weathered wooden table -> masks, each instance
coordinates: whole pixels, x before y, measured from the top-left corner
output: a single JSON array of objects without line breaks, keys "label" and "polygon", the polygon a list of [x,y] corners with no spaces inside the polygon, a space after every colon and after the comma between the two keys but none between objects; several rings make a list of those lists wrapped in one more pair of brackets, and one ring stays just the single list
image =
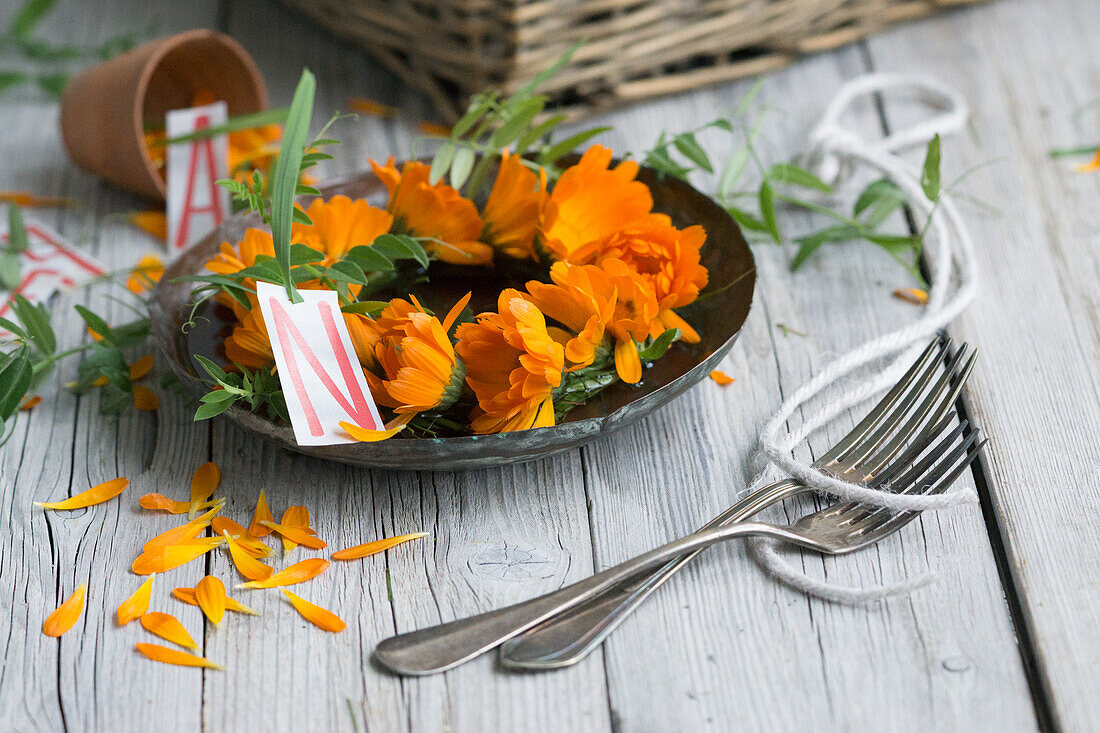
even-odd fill
[{"label": "weathered wooden table", "polygon": [[[289,455],[219,421],[194,424],[184,399],[165,397],[158,413],[100,417],[95,393],[78,399],[64,389],[76,365],[60,368],[0,454],[0,726],[4,730],[630,730],[1095,730],[1100,714],[1100,539],[1095,524],[1100,505],[1100,176],[1073,173],[1070,163],[1048,159],[1048,149],[1100,138],[1100,111],[1084,107],[1100,95],[1100,18],[1094,0],[1002,1],[899,27],[855,46],[812,57],[767,78],[761,98],[777,108],[768,136],[784,155],[794,154],[840,82],[868,70],[926,71],[963,90],[973,107],[973,133],[944,144],[948,178],[988,160],[997,163],[969,177],[966,189],[1001,212],[968,211],[978,247],[985,293],[950,329],[983,351],[967,394],[972,415],[996,441],[975,480],[983,505],[926,516],[876,548],[840,560],[790,552],[814,577],[865,585],[937,569],[942,575],[932,587],[864,609],[812,600],[765,577],[739,544],[716,547],[659,592],[594,656],[568,671],[527,675],[502,672],[490,655],[441,676],[398,680],[371,665],[370,649],[387,636],[539,595],[689,531],[732,502],[751,474],[749,459],[759,423],[828,356],[915,317],[915,307],[889,296],[907,277],[884,252],[858,244],[826,249],[795,275],[787,267],[790,251],[758,245],[759,293],[744,333],[723,368],[738,381],[724,389],[708,381],[638,426],[562,457],[511,468],[452,474],[357,470]],[[132,650],[145,633],[136,624],[118,630],[113,609],[137,584],[125,569],[145,539],[176,520],[146,516],[130,498],[77,512],[44,514],[31,501],[61,498],[122,474],[139,490],[183,495],[190,472],[206,459],[221,465],[229,515],[245,519],[261,486],[275,506],[307,504],[321,535],[337,546],[422,529],[432,538],[357,564],[338,565],[308,588],[351,622],[346,632],[331,636],[306,625],[275,592],[247,595],[263,618],[232,617],[200,638],[207,656],[228,664],[224,674],[153,664]],[[373,63],[270,1],[222,0],[218,3],[71,2],[54,13],[47,27],[59,37],[89,42],[156,19],[159,32],[214,26],[237,36],[260,62],[276,104],[286,103],[303,64],[318,73],[320,110],[344,109],[348,96],[366,96],[423,113],[423,102]],[[60,145],[55,104],[32,94],[0,96],[0,188],[79,198],[95,212],[53,211],[38,214],[113,267],[127,267],[156,244],[110,216],[142,204],[72,167]],[[663,129],[682,130],[737,102],[748,82],[646,103],[606,116],[617,129],[603,139],[615,149],[643,149]],[[369,156],[409,155],[416,131],[405,121],[366,119],[339,129],[345,141],[329,174],[360,170]],[[207,571],[233,578],[224,554],[213,553],[158,582],[152,607],[175,612],[197,633],[198,615],[167,597],[171,587],[192,584]],[[39,632],[44,616],[82,582],[90,583],[88,609],[74,631],[57,641]],[[871,134],[903,124],[913,108],[890,98],[861,109],[855,124]],[[75,319],[55,317],[62,341],[75,344],[84,330]],[[844,431],[843,424],[814,436],[809,450],[821,450]],[[91,296],[78,291],[54,303],[60,315]]]}]

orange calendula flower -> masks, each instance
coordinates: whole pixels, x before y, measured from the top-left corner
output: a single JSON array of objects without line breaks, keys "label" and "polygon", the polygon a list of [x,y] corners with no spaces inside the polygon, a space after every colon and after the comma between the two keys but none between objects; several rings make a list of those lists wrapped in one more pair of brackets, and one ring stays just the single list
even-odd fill
[{"label": "orange calendula flower", "polygon": [[179,620],[169,614],[161,612],[150,612],[140,617],[141,626],[154,635],[188,649],[199,649],[197,644]]},{"label": "orange calendula flower", "polygon": [[258,588],[270,588],[296,584],[307,581],[315,577],[329,567],[330,562],[319,558],[312,558],[292,565],[264,580],[251,581],[242,584],[237,587]]},{"label": "orange calendula flower", "polygon": [[334,552],[331,558],[339,560],[350,560],[364,558],[382,552],[400,544],[427,536],[427,532],[419,532],[387,538],[366,543]]},{"label": "orange calendula flower", "polygon": [[155,572],[161,573],[185,564],[201,556],[224,542],[224,538],[201,538],[174,545],[159,547],[144,552],[135,559],[131,567],[134,573],[140,575],[147,575]]},{"label": "orange calendula flower", "polygon": [[220,469],[215,462],[206,462],[198,467],[192,477],[190,487],[190,501],[191,507],[190,511],[192,516],[197,513],[199,509],[213,494],[220,483]]},{"label": "orange calendula flower", "polygon": [[81,615],[83,610],[86,588],[86,584],[82,584],[74,591],[72,595],[47,617],[43,624],[43,634],[52,637],[59,637],[71,629]]},{"label": "orange calendula flower", "polygon": [[218,516],[213,519],[211,523],[213,529],[216,534],[223,535],[227,534],[232,537],[232,541],[237,543],[247,554],[255,558],[271,556],[274,551],[260,540],[249,535],[247,529],[233,520],[223,516]]},{"label": "orange calendula flower", "polygon": [[327,547],[327,543],[315,536],[315,531],[307,528],[291,527],[271,522],[264,521],[263,524],[285,538],[289,539],[297,544],[314,549],[322,549]]},{"label": "orange calendula flower", "polygon": [[573,252],[588,243],[602,239],[648,216],[654,203],[647,185],[635,180],[639,167],[635,161],[624,161],[614,168],[609,168],[613,151],[594,144],[577,163],[564,171],[555,185],[543,212],[539,227],[540,238],[543,245],[556,259],[571,261]]},{"label": "orange calendula flower", "polygon": [[[280,522],[283,526],[306,530],[310,530],[310,516],[307,508],[299,505],[295,505],[287,508],[284,512]],[[296,548],[297,544],[283,535],[281,538],[284,550],[284,555],[288,554]]]},{"label": "orange calendula flower", "polygon": [[143,378],[150,372],[154,364],[154,356],[150,354],[137,360],[129,366],[129,376],[132,382]]},{"label": "orange calendula flower", "polygon": [[369,371],[365,373],[372,393],[377,402],[393,409],[398,415],[413,414],[432,409],[446,409],[458,399],[466,375],[464,365],[456,356],[448,332],[470,298],[469,293],[453,307],[442,322],[426,312],[414,297],[412,303],[399,298],[392,300],[373,323],[380,335],[375,346],[375,358],[385,377],[380,377]]},{"label": "orange calendula flower", "polygon": [[371,160],[375,173],[388,189],[390,197],[388,210],[395,218],[395,231],[406,232],[414,236],[434,239],[439,241],[425,245],[427,249],[445,262],[463,265],[483,265],[491,263],[493,251],[491,247],[480,240],[484,225],[473,202],[461,196],[458,191],[442,181],[433,185],[429,183],[430,166],[410,160],[398,171],[391,156],[384,167]]},{"label": "orange calendula flower", "polygon": [[277,155],[283,134],[283,126],[276,124],[269,124],[230,132],[227,138],[228,165],[231,177],[242,182],[250,182],[252,170],[260,170],[267,173]]},{"label": "orange calendula flower", "polygon": [[284,593],[294,607],[302,617],[320,629],[334,633],[343,631],[346,627],[346,623],[330,611],[312,603],[284,589]]},{"label": "orange calendula flower", "polygon": [[388,211],[371,206],[365,199],[353,200],[347,196],[337,195],[327,200],[315,199],[305,211],[313,223],[308,225],[296,222],[292,224],[292,241],[303,244],[325,255],[324,265],[330,265],[341,258],[354,246],[370,246],[378,236],[388,233],[393,223],[393,216]]},{"label": "orange calendula flower", "polygon": [[53,510],[69,510],[83,508],[104,502],[119,495],[129,483],[127,478],[121,477],[99,484],[86,491],[59,502],[34,502],[35,506]]},{"label": "orange calendula flower", "polygon": [[493,247],[514,258],[535,258],[534,242],[540,216],[547,199],[545,170],[540,169],[538,175],[523,164],[522,158],[504,151],[496,179],[482,213],[485,224],[482,239]]},{"label": "orange calendula flower", "polygon": [[226,531],[222,531],[228,546],[230,554],[235,566],[240,574],[247,579],[256,581],[268,579],[274,573],[273,568],[261,562],[244,549],[241,543]]},{"label": "orange calendula flower", "polygon": [[137,643],[135,646],[138,651],[151,660],[179,666],[200,667],[220,670],[224,670],[223,666],[192,654],[155,644]]},{"label": "orange calendula flower", "polygon": [[[180,601],[194,606],[198,606],[195,588],[180,587],[173,589],[171,595],[175,598]],[[226,596],[226,610],[256,616],[262,615],[260,613],[228,596]]]},{"label": "orange calendula flower", "polygon": [[[255,264],[259,255],[275,258],[275,251],[272,237],[270,233],[256,228],[250,228],[245,231],[243,238],[235,245],[228,242],[223,242],[218,253],[213,256],[206,264],[207,269],[216,274],[227,275],[232,275]],[[245,287],[254,289],[255,285],[252,279],[243,280]]]},{"label": "orange calendula flower", "polygon": [[194,589],[197,604],[207,618],[216,625],[220,624],[226,610],[226,595],[224,585],[220,579],[214,576],[207,575],[198,582]]},{"label": "orange calendula flower", "polygon": [[518,291],[506,288],[498,298],[498,313],[487,312],[479,315],[476,322],[458,325],[456,350],[467,366],[467,382],[477,397],[478,405],[470,426],[476,433],[493,433],[554,425],[555,420],[552,393],[561,383],[564,364],[564,348],[548,333],[544,315]]},{"label": "orange calendula flower", "polygon": [[700,251],[707,235],[701,226],[692,226],[682,230],[675,228],[668,217],[653,213],[642,221],[575,250],[571,256],[572,261],[580,263],[591,262],[599,264],[608,259],[620,260],[649,283],[657,300],[658,316],[650,335],[656,337],[665,329],[677,328],[681,330],[683,340],[689,343],[698,343],[700,339],[696,331],[672,310],[694,302],[708,280],[708,272],[700,263]]},{"label": "orange calendula flower", "polygon": [[248,534],[255,538],[263,537],[271,533],[271,529],[262,524],[263,521],[273,521],[274,519],[268,506],[265,493],[262,488],[259,494],[252,521],[248,529]]},{"label": "orange calendula flower", "polygon": [[130,597],[125,600],[117,609],[116,616],[118,625],[123,626],[138,618],[142,617],[148,611],[151,595],[152,585],[155,573],[149,576]]},{"label": "orange calendula flower", "polygon": [[165,211],[153,210],[148,211],[132,212],[127,217],[127,222],[133,226],[161,240],[167,240],[167,217]]},{"label": "orange calendula flower", "polygon": [[709,377],[716,383],[721,386],[726,386],[733,383],[736,380],[719,370],[710,371]]},{"label": "orange calendula flower", "polygon": [[159,407],[159,397],[147,387],[140,385],[133,385],[132,390],[133,400],[134,406],[141,410],[149,412],[156,411]]},{"label": "orange calendula flower", "polygon": [[126,284],[127,289],[136,294],[142,293],[151,290],[164,274],[165,269],[161,260],[153,255],[144,255],[132,269]]}]

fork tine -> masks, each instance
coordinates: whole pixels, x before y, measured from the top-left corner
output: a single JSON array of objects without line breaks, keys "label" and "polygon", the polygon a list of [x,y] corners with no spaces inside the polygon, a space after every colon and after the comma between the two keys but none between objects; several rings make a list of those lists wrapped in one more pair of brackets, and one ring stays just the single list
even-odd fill
[{"label": "fork tine", "polygon": [[[963,344],[925,397],[893,437],[882,446],[885,436],[863,456],[860,457],[853,463],[864,471],[864,480],[869,479],[903,448],[902,447],[930,423],[934,423],[950,410],[972,370],[977,355],[976,351],[971,352],[969,359],[960,367],[961,362],[967,350],[967,345]],[[874,455],[869,457],[874,450]]]},{"label": "fork tine", "polygon": [[819,459],[822,467],[829,467],[837,463],[859,445],[883,423],[891,424],[899,412],[903,413],[924,387],[942,360],[950,345],[950,339],[941,333],[937,338],[933,339],[905,374],[869,412],[859,424]]}]

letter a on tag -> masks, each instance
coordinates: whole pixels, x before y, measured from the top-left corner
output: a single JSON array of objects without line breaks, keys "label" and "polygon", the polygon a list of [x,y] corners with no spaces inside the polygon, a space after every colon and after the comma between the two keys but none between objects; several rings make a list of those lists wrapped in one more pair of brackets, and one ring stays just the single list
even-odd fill
[{"label": "letter a on tag", "polygon": [[379,430],[384,428],[352,344],[335,292],[320,290],[301,290],[302,303],[292,304],[287,297],[285,287],[257,281],[257,294],[261,311],[269,336],[293,429],[298,445],[328,445],[355,442],[339,426],[339,421],[348,421],[366,429]]},{"label": "letter a on tag", "polygon": [[[200,239],[225,219],[230,212],[228,191],[215,182],[228,176],[227,138],[225,134],[169,146],[167,152],[167,194],[168,240],[170,252],[177,253]],[[191,134],[200,129],[223,124],[227,119],[227,107],[224,101],[203,106],[170,111],[166,114],[166,134],[170,138]]]}]

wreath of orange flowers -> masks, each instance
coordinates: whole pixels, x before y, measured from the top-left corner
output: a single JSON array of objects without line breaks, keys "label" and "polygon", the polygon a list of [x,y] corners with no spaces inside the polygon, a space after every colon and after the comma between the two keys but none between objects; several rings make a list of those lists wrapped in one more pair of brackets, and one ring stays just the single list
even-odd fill
[{"label": "wreath of orange flowers", "polygon": [[[572,406],[616,380],[635,385],[642,380],[646,363],[659,357],[671,341],[699,342],[698,333],[676,310],[693,303],[709,278],[699,256],[707,235],[700,226],[678,229],[667,216],[652,211],[653,199],[647,186],[636,178],[640,166],[628,160],[612,167],[612,151],[596,144],[549,187],[547,171],[505,151],[482,207],[443,181],[431,182],[429,165],[418,162],[371,164],[389,193],[385,209],[343,196],[314,200],[305,211],[312,224],[294,224],[292,242],[314,249],[325,264],[337,262],[355,246],[372,245],[383,233],[416,237],[431,257],[453,265],[501,267],[525,262],[546,276],[499,293],[496,310],[466,315],[468,294],[441,320],[410,296],[395,297],[371,315],[352,308],[343,315],[375,401],[396,415],[386,434],[359,436],[363,440],[384,439],[405,426],[442,426],[482,434],[551,426]],[[262,318],[252,309],[222,293],[221,300],[233,310],[234,324],[224,343],[227,357],[242,368],[271,370],[274,362]],[[270,234],[253,228],[236,244],[226,242],[206,266],[214,273],[230,276],[274,255]],[[343,295],[357,302],[366,292],[361,286],[348,286]],[[332,288],[332,283],[317,280],[298,283],[299,288]]]}]

